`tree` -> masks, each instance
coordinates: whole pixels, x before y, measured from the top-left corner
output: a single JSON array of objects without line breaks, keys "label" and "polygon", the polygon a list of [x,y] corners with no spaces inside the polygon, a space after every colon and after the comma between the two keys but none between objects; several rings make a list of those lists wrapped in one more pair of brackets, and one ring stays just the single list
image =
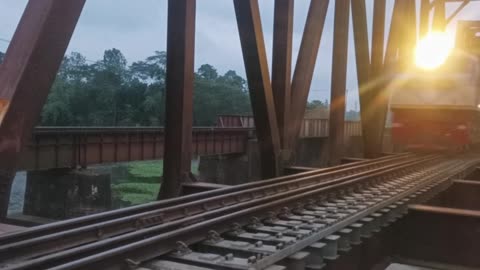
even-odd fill
[{"label": "tree", "polygon": [[[82,54],[74,52],[66,56],[63,61],[42,114],[42,125],[107,126],[163,125],[165,116],[165,94],[166,52],[157,52],[143,60],[135,62],[129,66],[123,54],[117,49],[105,50],[103,59],[90,65]],[[233,71],[229,71],[220,76],[215,68],[208,64],[201,66],[195,74],[194,107],[194,125],[214,125],[219,114],[250,114],[251,110],[245,80]]]},{"label": "tree", "polygon": [[328,102],[327,100],[323,101],[317,100],[312,100],[307,103],[307,109],[312,110],[310,109],[321,108],[328,108],[329,106]]},{"label": "tree", "polygon": [[166,74],[166,52],[155,51],[155,53],[153,56],[147,57],[145,61],[141,61],[135,62],[131,65],[130,69],[132,72],[133,76],[138,78],[142,80],[151,81],[155,81],[159,82],[164,83],[165,78]]},{"label": "tree", "polygon": [[240,76],[234,71],[232,70],[228,70],[224,75],[219,78],[220,81],[224,83],[243,90],[244,91],[246,91],[247,90],[246,85],[246,80],[244,79]]},{"label": "tree", "polygon": [[218,78],[218,74],[216,69],[212,66],[208,64],[204,64],[199,68],[197,73],[199,78],[207,80],[215,80]]},{"label": "tree", "polygon": [[[245,81],[233,71],[229,71],[222,76],[213,79],[215,76],[208,76],[197,74],[195,82],[194,101],[194,125],[203,126],[208,126],[214,124],[218,115],[225,114],[251,114],[251,107],[248,94],[244,89]],[[204,64],[199,70],[205,71],[210,69]]]}]

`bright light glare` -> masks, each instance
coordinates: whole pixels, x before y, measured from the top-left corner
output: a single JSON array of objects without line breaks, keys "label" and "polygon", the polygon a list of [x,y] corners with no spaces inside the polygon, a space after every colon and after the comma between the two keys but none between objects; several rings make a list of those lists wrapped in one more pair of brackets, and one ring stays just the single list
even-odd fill
[{"label": "bright light glare", "polygon": [[454,47],[454,40],[451,36],[444,32],[431,32],[418,42],[417,46],[415,50],[415,61],[417,66],[423,69],[431,70],[436,68],[443,64],[449,56],[451,52]]}]

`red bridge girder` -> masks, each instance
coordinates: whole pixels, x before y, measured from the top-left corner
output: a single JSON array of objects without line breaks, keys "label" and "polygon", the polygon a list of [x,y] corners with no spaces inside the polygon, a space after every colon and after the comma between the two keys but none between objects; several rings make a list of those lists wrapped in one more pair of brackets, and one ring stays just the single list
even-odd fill
[{"label": "red bridge girder", "polygon": [[[31,140],[26,146],[20,157],[19,169],[28,170],[34,170],[58,168],[86,167],[90,165],[108,163],[162,159],[164,155],[165,135],[165,128],[157,127],[37,127],[34,132]],[[194,128],[192,134],[192,156],[220,154],[246,153],[247,142],[252,130],[243,128]]]}]

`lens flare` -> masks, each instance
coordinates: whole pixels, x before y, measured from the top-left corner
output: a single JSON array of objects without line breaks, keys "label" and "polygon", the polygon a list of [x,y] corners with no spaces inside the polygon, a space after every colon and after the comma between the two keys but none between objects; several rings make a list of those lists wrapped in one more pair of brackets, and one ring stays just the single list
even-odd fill
[{"label": "lens flare", "polygon": [[418,42],[415,51],[415,62],[417,66],[423,69],[430,70],[434,69],[442,65],[446,61],[454,47],[454,39],[450,35],[445,32],[431,32]]}]

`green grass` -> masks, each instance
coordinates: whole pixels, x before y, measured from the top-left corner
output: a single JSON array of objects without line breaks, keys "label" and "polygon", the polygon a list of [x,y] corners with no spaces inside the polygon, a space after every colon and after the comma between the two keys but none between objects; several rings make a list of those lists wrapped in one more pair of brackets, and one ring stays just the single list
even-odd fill
[{"label": "green grass", "polygon": [[154,161],[147,161],[131,162],[128,166],[130,176],[131,175],[135,177],[148,177],[146,178],[155,177],[160,177],[163,173],[163,160],[156,160]]},{"label": "green grass", "polygon": [[[142,204],[156,200],[160,187],[160,183],[163,172],[163,160],[156,160],[154,161],[143,161],[131,162],[127,165],[128,171],[128,179],[121,181],[120,183],[112,184],[112,191],[116,198],[129,204],[132,205]],[[192,162],[191,172],[198,175],[198,162]]]},{"label": "green grass", "polygon": [[157,196],[160,187],[160,183],[121,183],[123,184],[112,185],[112,191],[116,194],[118,194],[119,198],[123,201],[129,202],[131,204],[140,204],[149,202],[155,200]]}]

